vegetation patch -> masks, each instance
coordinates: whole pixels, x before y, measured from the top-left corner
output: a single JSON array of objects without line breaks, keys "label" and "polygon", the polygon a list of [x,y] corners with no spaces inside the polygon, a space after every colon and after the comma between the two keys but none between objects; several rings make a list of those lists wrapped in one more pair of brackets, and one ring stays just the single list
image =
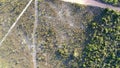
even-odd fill
[{"label": "vegetation patch", "polygon": [[103,11],[102,16],[100,19],[99,17],[100,21],[94,21],[90,23],[89,23],[87,31],[87,35],[88,37],[86,43],[87,43],[84,50],[83,55],[82,63],[81,67],[84,68],[88,67],[93,68],[104,68],[109,67],[116,68],[120,68],[120,64],[119,66],[120,60],[120,43],[119,45],[120,37],[120,13],[117,13],[113,11],[107,9]]},{"label": "vegetation patch", "polygon": [[120,6],[119,3],[120,5],[120,0],[102,0],[103,2],[117,6]]}]

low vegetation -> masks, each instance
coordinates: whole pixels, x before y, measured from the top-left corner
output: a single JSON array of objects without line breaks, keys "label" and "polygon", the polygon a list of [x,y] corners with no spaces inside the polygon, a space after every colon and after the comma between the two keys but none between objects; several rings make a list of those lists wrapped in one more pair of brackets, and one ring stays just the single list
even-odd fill
[{"label": "low vegetation", "polygon": [[[45,0],[38,0],[39,2],[39,20],[37,30],[35,36],[36,34],[37,44],[36,50],[37,52],[37,68],[120,68],[120,17],[120,13],[118,13],[114,11],[106,9],[102,9],[102,10],[98,8],[90,7],[73,4],[68,3],[60,2],[60,0],[51,0],[53,1]],[[34,15],[34,1],[21,18],[16,26],[4,42],[2,47],[0,47],[0,68],[12,68],[32,68],[33,64],[31,54],[29,49],[29,45],[31,45],[31,41],[33,31]],[[4,35],[5,35],[9,28],[18,16],[29,0],[0,0],[0,10],[1,8],[0,15],[0,41]],[[103,0],[104,2],[109,3],[114,5],[118,5],[120,3],[119,0]],[[100,11],[100,15],[96,15],[99,13]]]},{"label": "low vegetation", "polygon": [[104,2],[110,4],[117,6],[120,4],[120,0],[101,0]]},{"label": "low vegetation", "polygon": [[116,68],[120,68],[120,64],[119,66],[120,60],[120,44],[119,46],[120,38],[120,13],[117,13],[113,11],[107,9],[103,11],[102,16],[99,21],[94,21],[90,23],[89,24],[87,29],[87,33],[88,37],[86,43],[87,43],[84,50],[83,55],[82,63],[83,63],[81,67],[84,68],[88,67],[93,68],[104,68],[108,67],[109,68],[109,67]]}]

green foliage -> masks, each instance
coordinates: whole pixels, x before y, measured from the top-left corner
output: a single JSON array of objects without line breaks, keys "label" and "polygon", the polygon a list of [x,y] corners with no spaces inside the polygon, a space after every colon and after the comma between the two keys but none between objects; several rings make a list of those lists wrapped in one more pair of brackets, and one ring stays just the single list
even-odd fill
[{"label": "green foliage", "polygon": [[120,2],[119,0],[101,0],[104,2],[115,5],[118,5]]},{"label": "green foliage", "polygon": [[[104,15],[100,18],[101,22],[98,21],[92,22],[88,25],[88,29],[89,39],[86,41],[89,41],[85,47],[83,54],[84,59],[83,57],[84,63],[83,61],[81,67],[84,68],[88,67],[93,68],[104,68],[108,67],[109,68],[109,67],[114,68],[120,68],[120,59],[119,61],[120,55],[120,48],[119,44],[120,40],[120,14],[113,11],[107,10],[108,9],[104,10],[103,14]],[[90,32],[91,31],[93,32]]]}]

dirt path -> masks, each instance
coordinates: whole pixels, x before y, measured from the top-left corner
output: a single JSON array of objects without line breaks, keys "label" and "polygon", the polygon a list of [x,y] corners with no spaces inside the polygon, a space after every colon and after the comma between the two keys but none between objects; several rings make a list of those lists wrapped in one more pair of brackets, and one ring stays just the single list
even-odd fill
[{"label": "dirt path", "polygon": [[113,10],[116,11],[120,12],[120,7],[115,7],[110,5],[104,4],[94,0],[62,0],[62,1],[74,3],[86,5],[91,6],[99,7],[104,8],[108,8]]}]

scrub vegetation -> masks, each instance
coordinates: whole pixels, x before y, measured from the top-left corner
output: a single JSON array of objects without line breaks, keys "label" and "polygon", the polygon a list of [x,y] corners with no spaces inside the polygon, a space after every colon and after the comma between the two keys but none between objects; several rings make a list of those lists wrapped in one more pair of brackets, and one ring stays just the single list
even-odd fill
[{"label": "scrub vegetation", "polygon": [[[75,4],[66,3],[59,0],[38,0],[38,18],[37,28],[35,33],[36,43],[36,54],[37,68],[120,68],[120,17],[120,13],[112,10],[107,9],[103,9]],[[33,68],[33,64],[31,52],[30,45],[32,45],[32,36],[34,25],[35,18],[34,1],[32,3],[27,10],[20,19],[17,24],[13,29],[0,48],[0,68]],[[30,0],[0,0],[0,40],[2,39],[16,19],[25,6],[29,1]],[[105,1],[108,2],[107,0]]]},{"label": "scrub vegetation", "polygon": [[119,63],[120,65],[120,22],[119,24],[120,20],[120,13],[117,13],[113,11],[106,9],[102,12],[101,16],[102,15],[103,16],[99,17],[99,20],[92,21],[88,26],[86,30],[88,38],[87,38],[85,47],[83,53],[83,57],[82,61],[83,59],[82,66],[80,67],[84,68],[88,67],[93,68],[105,68],[107,67],[118,68],[120,67]]},{"label": "scrub vegetation", "polygon": [[110,4],[117,6],[120,6],[120,0],[101,0],[104,2]]}]

